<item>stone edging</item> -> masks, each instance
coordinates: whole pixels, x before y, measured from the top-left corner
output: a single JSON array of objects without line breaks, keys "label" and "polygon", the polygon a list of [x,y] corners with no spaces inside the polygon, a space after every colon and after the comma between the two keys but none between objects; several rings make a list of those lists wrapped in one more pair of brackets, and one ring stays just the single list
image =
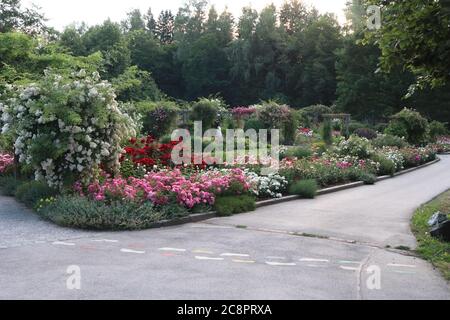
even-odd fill
[{"label": "stone edging", "polygon": [[[157,228],[175,226],[184,224],[189,223],[199,222],[208,220],[219,216],[214,212],[205,213],[195,214],[177,219],[171,220],[164,220],[154,224],[149,228]],[[346,184],[323,189],[319,190],[317,193],[318,196],[333,193],[358,187],[365,185],[364,182],[359,181]],[[256,203],[256,208],[258,208],[273,205],[291,201],[302,199],[301,197],[296,195],[287,196],[277,199],[272,199],[268,200],[260,201]],[[436,160],[432,161],[420,166],[404,170],[396,173],[392,176],[381,176],[377,178],[377,181],[381,181],[393,178],[430,166],[440,161],[442,159],[438,158]]]}]

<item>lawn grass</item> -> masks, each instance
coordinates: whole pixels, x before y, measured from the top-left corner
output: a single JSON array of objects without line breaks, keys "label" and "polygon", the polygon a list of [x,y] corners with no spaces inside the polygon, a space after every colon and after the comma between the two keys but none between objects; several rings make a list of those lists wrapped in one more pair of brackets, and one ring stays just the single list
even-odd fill
[{"label": "lawn grass", "polygon": [[436,211],[440,211],[443,213],[450,213],[450,190],[449,190],[432,201],[417,209],[412,220],[412,229],[418,241],[418,246],[417,251],[420,256],[431,263],[440,270],[446,279],[446,280],[450,281],[450,243],[441,241],[430,236],[429,231],[429,227],[427,223],[429,219]]}]

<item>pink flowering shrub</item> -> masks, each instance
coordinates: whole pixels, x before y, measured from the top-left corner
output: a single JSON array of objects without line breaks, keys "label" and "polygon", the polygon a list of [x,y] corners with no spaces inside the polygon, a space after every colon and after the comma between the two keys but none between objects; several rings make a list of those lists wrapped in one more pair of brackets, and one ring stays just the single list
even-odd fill
[{"label": "pink flowering shrub", "polygon": [[5,153],[6,154],[0,153],[0,173],[3,173],[10,167],[14,164],[14,158],[12,155]]},{"label": "pink flowering shrub", "polygon": [[432,144],[431,147],[438,153],[445,153],[450,152],[450,136],[440,136],[442,137],[438,137],[436,143]]},{"label": "pink flowering shrub", "polygon": [[231,110],[232,115],[236,118],[239,119],[240,119],[246,116],[249,116],[255,113],[258,110],[254,107],[236,107]]},{"label": "pink flowering shrub", "polygon": [[132,201],[141,202],[150,201],[157,205],[166,205],[170,203],[176,203],[191,209],[197,205],[213,205],[215,202],[216,195],[235,195],[247,192],[249,188],[244,172],[240,169],[207,171],[194,173],[190,176],[184,176],[178,168],[170,171],[150,172],[141,179],[136,178],[122,179],[124,178],[106,179],[103,183],[96,182],[84,188],[79,184],[76,184],[74,188],[79,194],[86,196],[94,200],[107,202],[118,201]]},{"label": "pink flowering shrub", "polygon": [[431,148],[414,148],[410,147],[412,148],[404,148],[400,149],[400,152],[404,159],[405,163],[405,168],[414,167],[421,165],[427,162],[432,161],[437,158],[436,157],[436,151]]}]

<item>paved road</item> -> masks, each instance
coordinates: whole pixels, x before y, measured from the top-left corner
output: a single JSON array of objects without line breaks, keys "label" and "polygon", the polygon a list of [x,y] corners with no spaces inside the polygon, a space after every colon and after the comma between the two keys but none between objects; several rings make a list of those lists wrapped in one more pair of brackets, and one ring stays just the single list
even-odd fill
[{"label": "paved road", "polygon": [[[449,286],[428,263],[406,253],[385,248],[402,245],[415,248],[415,241],[409,230],[409,220],[415,208],[440,193],[450,188],[450,157],[446,156],[440,163],[406,175],[368,186],[319,197],[315,201],[301,200],[260,209],[252,213],[176,227],[136,232],[89,232],[64,229],[41,220],[9,198],[0,198],[0,299],[282,299],[450,299]],[[68,266],[79,266],[81,273],[81,290],[67,290]],[[305,234],[331,237],[327,239],[305,236]],[[377,289],[377,276],[378,272],[381,287]]]}]

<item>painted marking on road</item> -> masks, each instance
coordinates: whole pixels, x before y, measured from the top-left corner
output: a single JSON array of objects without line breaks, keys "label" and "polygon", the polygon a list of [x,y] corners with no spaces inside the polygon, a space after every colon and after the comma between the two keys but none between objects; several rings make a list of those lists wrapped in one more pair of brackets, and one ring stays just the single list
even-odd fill
[{"label": "painted marking on road", "polygon": [[102,239],[95,239],[91,241],[95,242],[99,242],[112,243],[117,243],[120,241],[116,240]]},{"label": "painted marking on road", "polygon": [[289,263],[273,262],[267,261],[265,262],[267,265],[274,266],[296,266],[296,263]]},{"label": "painted marking on road", "polygon": [[233,259],[232,261],[236,263],[251,264],[253,264],[257,262],[252,260],[247,260]]},{"label": "painted marking on road", "polygon": [[177,248],[173,248],[163,247],[165,248],[160,248],[157,250],[162,251],[168,251],[181,252],[185,252],[188,250],[184,249]]},{"label": "painted marking on road", "polygon": [[391,264],[386,265],[390,267],[395,267],[410,268],[416,268],[416,266],[412,265],[403,264],[389,263]]},{"label": "painted marking on road", "polygon": [[397,271],[393,271],[394,273],[403,274],[413,275],[417,273],[416,272],[406,271],[401,271],[395,270]]},{"label": "painted marking on road", "polygon": [[231,253],[225,253],[221,254],[221,256],[226,257],[249,257],[249,255],[247,254]]},{"label": "painted marking on road", "polygon": [[303,258],[298,261],[303,262],[320,262],[327,263],[330,261],[327,259],[323,259],[307,258]]},{"label": "painted marking on road", "polygon": [[316,268],[326,268],[326,266],[322,265],[316,265],[311,264],[307,265],[307,267]]},{"label": "painted marking on road", "polygon": [[214,254],[214,252],[206,250],[198,249],[200,250],[193,250],[192,252],[196,254]]},{"label": "painted marking on road", "polygon": [[77,245],[75,243],[63,242],[60,241],[56,241],[52,243],[53,245],[68,246],[73,246]]},{"label": "painted marking on road", "polygon": [[360,269],[361,268],[348,267],[344,266],[340,266],[341,269],[351,271],[359,271]]},{"label": "painted marking on road", "polygon": [[124,253],[140,254],[145,254],[145,251],[141,251],[128,249],[121,249],[120,251]]},{"label": "painted marking on road", "polygon": [[354,261],[350,261],[342,260],[337,262],[340,264],[355,264],[360,265],[361,263],[362,262]]},{"label": "painted marking on road", "polygon": [[225,259],[223,258],[215,258],[209,257],[199,256],[195,256],[195,259],[200,260],[205,260],[218,261],[222,261]]}]

